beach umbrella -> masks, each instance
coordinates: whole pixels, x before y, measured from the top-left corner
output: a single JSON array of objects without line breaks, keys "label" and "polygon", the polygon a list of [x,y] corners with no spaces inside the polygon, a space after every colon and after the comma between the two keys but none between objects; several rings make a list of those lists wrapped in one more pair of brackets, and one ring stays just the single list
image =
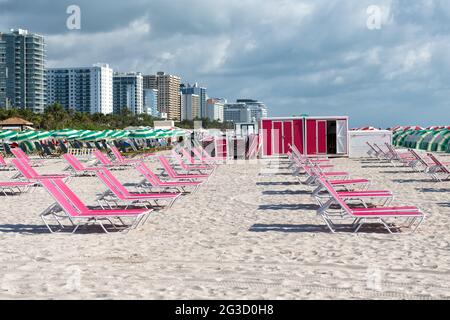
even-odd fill
[{"label": "beach umbrella", "polygon": [[52,132],[48,131],[41,131],[37,133],[36,140],[45,140],[51,137],[52,137]]},{"label": "beach umbrella", "polygon": [[79,130],[69,129],[64,129],[62,130],[57,130],[52,133],[53,137],[60,138],[65,138],[71,136],[73,136],[77,134],[81,135],[80,131]]},{"label": "beach umbrella", "polygon": [[436,152],[437,151],[445,152],[447,148],[448,142],[449,140],[450,142],[450,132],[449,128],[444,130],[440,131],[438,135],[435,136],[435,137],[429,146],[428,151]]},{"label": "beach umbrella", "polygon": [[108,136],[109,139],[114,140],[118,140],[126,138],[130,135],[130,132],[123,130],[116,130]]},{"label": "beach umbrella", "polygon": [[430,130],[430,131],[422,135],[422,136],[419,140],[417,146],[418,149],[424,150],[428,150],[428,149],[435,138],[439,135],[440,131],[441,130]]},{"label": "beach umbrella", "polygon": [[141,130],[136,130],[132,131],[130,135],[127,137],[131,138],[140,139],[144,139],[155,138],[157,134],[156,130],[150,129],[139,129]]},{"label": "beach umbrella", "polygon": [[103,131],[92,131],[90,132],[85,134],[81,136],[78,140],[83,141],[94,141],[103,140],[107,138],[105,132]]},{"label": "beach umbrella", "polygon": [[0,131],[0,140],[6,140],[10,139],[14,137],[18,134],[18,132],[7,130],[3,130],[5,131]]},{"label": "beach umbrella", "polygon": [[14,142],[31,141],[36,140],[38,133],[37,131],[28,130],[19,133],[14,137],[9,139],[9,140]]}]

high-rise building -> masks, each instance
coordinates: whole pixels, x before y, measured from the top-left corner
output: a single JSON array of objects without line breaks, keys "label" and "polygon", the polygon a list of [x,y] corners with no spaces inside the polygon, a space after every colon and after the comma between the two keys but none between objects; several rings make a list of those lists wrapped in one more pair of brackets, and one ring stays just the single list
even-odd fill
[{"label": "high-rise building", "polygon": [[190,120],[199,119],[200,117],[200,96],[195,94],[181,94],[181,120]]},{"label": "high-rise building", "polygon": [[263,118],[265,118],[268,116],[268,112],[267,108],[264,103],[260,102],[256,100],[248,99],[238,99],[236,103],[231,103],[225,104],[224,109],[224,113],[225,121],[236,122],[256,122]]},{"label": "high-rise building", "polygon": [[113,79],[113,107],[114,113],[118,114],[125,108],[129,109],[132,114],[141,114],[143,111],[143,77],[141,73],[137,73],[133,72],[129,73],[121,73],[115,72]]},{"label": "high-rise building", "polygon": [[244,103],[232,103],[228,104],[224,104],[224,122],[243,123],[247,123],[251,122],[252,119],[251,114],[251,109]]},{"label": "high-rise building", "polygon": [[207,88],[199,86],[197,82],[193,85],[187,84],[188,85],[182,84],[180,85],[180,89],[182,94],[194,94],[199,96],[200,100],[200,117],[198,118],[206,118],[207,116],[207,108],[206,104],[207,96]]},{"label": "high-rise building", "polygon": [[43,112],[45,107],[45,81],[44,77],[45,63],[45,46],[44,37],[40,35],[28,33],[27,30],[17,29],[19,30],[11,30],[11,33],[0,33],[0,108],[6,108],[11,107],[32,109],[35,112]]},{"label": "high-rise building", "polygon": [[160,113],[159,113],[157,108],[158,106],[158,90],[154,89],[144,89],[143,92],[143,112],[151,116],[159,118],[160,117]]},{"label": "high-rise building", "polygon": [[268,110],[265,104],[257,100],[249,99],[237,99],[237,103],[244,103],[250,108],[251,112],[251,122],[256,122],[262,119],[263,118],[267,118],[268,116]]},{"label": "high-rise building", "polygon": [[144,89],[154,89],[158,90],[158,111],[163,114],[167,114],[167,118],[171,120],[181,120],[180,99],[180,84],[181,78],[177,76],[173,75],[166,74],[163,72],[159,72],[155,75],[144,76]]},{"label": "high-rise building", "polygon": [[206,101],[207,117],[208,118],[212,121],[224,122],[224,105],[227,103],[226,99],[211,98]]},{"label": "high-rise building", "polygon": [[111,114],[113,111],[113,71],[108,64],[96,64],[91,67],[71,68],[51,68],[46,70],[46,97],[47,105],[58,103],[67,109],[92,114],[96,113]]}]

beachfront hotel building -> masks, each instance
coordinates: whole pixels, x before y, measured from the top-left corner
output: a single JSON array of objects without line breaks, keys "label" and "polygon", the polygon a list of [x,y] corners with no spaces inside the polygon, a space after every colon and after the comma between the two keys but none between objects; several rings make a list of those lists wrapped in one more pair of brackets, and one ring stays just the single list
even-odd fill
[{"label": "beachfront hotel building", "polygon": [[224,107],[227,102],[226,99],[211,98],[206,101],[206,110],[207,108],[206,118],[210,119],[212,121],[224,122]]},{"label": "beachfront hotel building", "polygon": [[45,46],[44,37],[40,35],[30,33],[26,30],[19,29],[13,30],[9,33],[0,33],[0,108],[8,109],[13,107],[25,109],[30,109],[36,112],[43,112],[45,107]]},{"label": "beachfront hotel building", "polygon": [[143,77],[141,73],[129,72],[131,73],[123,73],[115,72],[113,79],[113,109],[115,114],[118,114],[125,108],[129,109],[133,115],[135,115],[143,113]]},{"label": "beachfront hotel building", "polygon": [[191,94],[199,96],[200,102],[200,111],[199,118],[206,118],[207,116],[207,109],[206,105],[207,95],[207,88],[199,86],[197,82],[195,84],[191,86],[190,84],[181,84],[180,86],[180,90],[182,94],[183,95],[187,95]]},{"label": "beachfront hotel building", "polygon": [[46,99],[47,105],[58,103],[68,110],[93,114],[97,113],[110,114],[113,112],[113,71],[108,64],[96,64],[91,67],[71,68],[51,68],[46,70]]},{"label": "beachfront hotel building", "polygon": [[188,93],[190,94],[181,94],[181,121],[185,120],[189,120],[200,119],[201,117],[200,111],[201,105],[201,101],[200,103],[201,97],[199,96],[200,95]]},{"label": "beachfront hotel building", "polygon": [[181,117],[180,86],[181,78],[177,76],[173,75],[166,74],[163,72],[159,72],[155,75],[148,75],[144,76],[144,89],[154,89],[158,90],[158,111],[162,114],[167,114],[167,118],[170,120],[180,121]]},{"label": "beachfront hotel building", "polygon": [[143,112],[153,117],[159,118],[160,117],[160,113],[158,111],[158,90],[156,89],[143,89]]},{"label": "beachfront hotel building", "polygon": [[264,103],[257,100],[249,99],[239,99],[234,103],[229,103],[225,104],[224,109],[224,120],[227,122],[242,123],[257,122],[263,118],[265,118],[268,116],[268,112],[267,108]]}]

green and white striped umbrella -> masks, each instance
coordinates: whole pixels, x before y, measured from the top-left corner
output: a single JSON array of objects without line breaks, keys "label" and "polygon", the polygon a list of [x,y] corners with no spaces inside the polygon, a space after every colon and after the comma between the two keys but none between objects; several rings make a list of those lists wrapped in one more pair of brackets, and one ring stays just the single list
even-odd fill
[{"label": "green and white striped umbrella", "polygon": [[142,139],[155,138],[157,133],[155,133],[155,130],[151,129],[143,129],[139,130],[135,130],[130,133],[129,138]]},{"label": "green and white striped umbrella", "polygon": [[96,141],[106,139],[107,137],[104,131],[92,131],[86,134],[85,134],[78,139],[78,140],[83,141]]},{"label": "green and white striped umbrella", "polygon": [[62,130],[58,130],[53,132],[53,137],[58,138],[64,138],[71,137],[78,134],[79,135],[81,135],[82,134],[78,131],[80,130],[68,129],[64,129]]},{"label": "green and white striped umbrella", "polygon": [[9,140],[14,142],[31,141],[36,140],[38,133],[39,132],[35,131],[27,130],[29,131],[24,131],[19,133],[14,137],[9,139]]},{"label": "green and white striped umbrella", "polygon": [[7,130],[3,131],[0,131],[0,140],[5,139],[5,140],[10,139],[14,137],[18,134],[18,132]]},{"label": "green and white striped umbrella", "polygon": [[114,140],[118,140],[123,139],[129,136],[130,134],[130,132],[123,130],[114,130],[113,133],[109,134],[108,137],[109,139]]},{"label": "green and white striped umbrella", "polygon": [[48,131],[41,131],[37,133],[36,140],[45,140],[51,137],[52,137],[52,132]]}]

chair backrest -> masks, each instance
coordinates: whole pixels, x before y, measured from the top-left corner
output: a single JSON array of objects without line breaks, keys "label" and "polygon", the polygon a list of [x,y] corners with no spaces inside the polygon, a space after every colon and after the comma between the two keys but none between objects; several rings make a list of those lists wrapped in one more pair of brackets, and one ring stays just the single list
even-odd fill
[{"label": "chair backrest", "polygon": [[174,177],[176,174],[175,170],[172,167],[169,162],[166,158],[166,157],[161,155],[160,157],[159,155],[159,160],[161,164],[166,171],[169,175],[169,176]]},{"label": "chair backrest", "polygon": [[79,213],[85,213],[89,211],[89,210],[86,206],[76,194],[66,185],[62,179],[52,179],[51,181],[54,183],[61,192],[68,200],[77,211]]},{"label": "chair backrest", "polygon": [[100,151],[101,150],[97,150],[93,152],[94,155],[100,162],[101,163],[105,165],[110,165],[113,163],[106,157],[107,156]]},{"label": "chair backrest", "polygon": [[57,141],[59,142],[59,145],[61,149],[63,152],[64,153],[68,153],[68,149],[65,143],[61,140]]},{"label": "chair backrest", "polygon": [[158,186],[162,182],[157,175],[152,172],[145,163],[142,162],[136,166],[137,170],[154,186]]},{"label": "chair backrest", "polygon": [[25,159],[26,161],[30,161],[29,157],[26,154],[22,149],[18,148],[15,148],[11,149],[11,151],[16,158],[21,159]]},{"label": "chair backrest", "polygon": [[197,158],[202,162],[206,160],[204,159],[211,160],[215,160],[208,154],[207,154],[206,150],[198,148],[194,147],[193,146],[192,151]]},{"label": "chair backrest", "polygon": [[38,175],[35,170],[31,168],[26,161],[22,161],[19,159],[14,159],[11,161],[13,164],[26,179],[35,179]]},{"label": "chair backrest", "polygon": [[379,149],[377,150],[383,154],[385,154],[385,153],[381,147],[379,146],[377,145],[379,144],[373,143],[373,146],[377,149]]},{"label": "chair backrest", "polygon": [[182,169],[186,170],[190,169],[189,168],[184,162],[180,155],[174,150],[172,150],[172,154],[174,158],[178,161]]},{"label": "chair backrest", "polygon": [[409,152],[421,163],[425,166],[427,167],[429,166],[427,162],[425,161],[419,153],[412,149],[409,149]]},{"label": "chair backrest", "polygon": [[128,191],[120,182],[110,171],[106,169],[102,169],[102,170],[97,171],[97,175],[102,182],[120,199],[123,199],[131,194]]},{"label": "chair backrest", "polygon": [[41,183],[41,184],[60,206],[69,216],[74,217],[78,216],[79,214],[68,198],[55,184],[56,180],[49,179],[45,179],[39,182]]},{"label": "chair backrest", "polygon": [[68,162],[71,167],[77,171],[82,171],[86,169],[83,165],[74,155],[68,153],[63,155],[63,158]]},{"label": "chair backrest", "polygon": [[120,152],[115,146],[111,146],[110,148],[116,158],[119,162],[124,162],[126,160]]},{"label": "chair backrest", "polygon": [[430,153],[427,153],[428,157],[438,166],[439,166],[441,170],[445,173],[446,173],[450,174],[450,170],[448,169],[446,165],[445,165],[434,155]]},{"label": "chair backrest", "polygon": [[195,164],[195,160],[192,156],[190,152],[189,152],[184,148],[180,148],[181,152],[183,153],[184,157],[186,157],[191,164]]},{"label": "chair backrest", "polygon": [[319,181],[323,186],[329,193],[330,195],[342,208],[344,210],[349,214],[352,215],[352,211],[348,205],[345,202],[339,195],[337,192],[331,185],[326,178],[320,176]]},{"label": "chair backrest", "polygon": [[7,163],[1,154],[0,155],[0,166],[7,166]]}]

